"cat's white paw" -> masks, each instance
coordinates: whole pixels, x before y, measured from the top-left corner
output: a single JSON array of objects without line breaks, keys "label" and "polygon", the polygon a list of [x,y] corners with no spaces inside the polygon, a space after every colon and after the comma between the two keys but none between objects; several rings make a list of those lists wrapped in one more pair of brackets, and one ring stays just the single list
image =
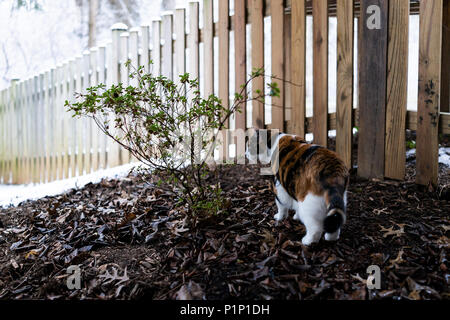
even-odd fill
[{"label": "cat's white paw", "polygon": [[300,214],[297,212],[296,212],[293,217],[294,220],[301,221]]},{"label": "cat's white paw", "polygon": [[287,215],[280,212],[278,212],[278,213],[274,215],[274,219],[277,221],[279,221],[283,220],[286,216]]},{"label": "cat's white paw", "polygon": [[306,235],[302,238],[302,244],[306,246],[308,246],[312,244],[313,243],[318,242],[319,241],[312,236]]},{"label": "cat's white paw", "polygon": [[327,241],[335,241],[339,239],[340,231],[340,230],[335,231],[337,232],[331,233],[325,233],[324,238]]}]

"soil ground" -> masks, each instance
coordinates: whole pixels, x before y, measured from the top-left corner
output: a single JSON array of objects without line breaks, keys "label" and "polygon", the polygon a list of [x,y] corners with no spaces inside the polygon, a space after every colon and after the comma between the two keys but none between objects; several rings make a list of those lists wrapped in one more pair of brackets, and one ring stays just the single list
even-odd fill
[{"label": "soil ground", "polygon": [[[228,211],[200,223],[195,227],[188,227],[170,195],[139,175],[130,174],[127,178],[91,184],[58,196],[25,202],[14,208],[0,209],[0,299],[213,299],[450,299],[449,247],[450,177],[448,167],[439,166],[439,186],[433,190],[415,185],[414,158],[408,160],[405,182],[360,180],[353,173],[349,190],[347,222],[337,243],[322,241],[310,247],[303,246],[300,241],[305,232],[303,225],[290,217],[276,226],[273,216],[276,212],[270,177],[259,175],[259,167],[236,165],[219,167],[219,179],[230,204]],[[381,290],[368,290],[365,281],[369,265],[378,265],[381,270]],[[72,265],[79,265],[81,272],[81,288],[72,290],[67,288],[68,268]]]}]

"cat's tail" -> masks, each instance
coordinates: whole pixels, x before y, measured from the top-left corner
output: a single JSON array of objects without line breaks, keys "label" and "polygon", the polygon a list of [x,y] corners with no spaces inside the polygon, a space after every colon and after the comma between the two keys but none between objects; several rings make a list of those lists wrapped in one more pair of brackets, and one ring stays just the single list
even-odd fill
[{"label": "cat's tail", "polygon": [[325,186],[325,198],[327,206],[327,215],[324,221],[324,231],[328,233],[334,233],[345,223],[346,219],[346,195],[345,186],[329,186]]}]

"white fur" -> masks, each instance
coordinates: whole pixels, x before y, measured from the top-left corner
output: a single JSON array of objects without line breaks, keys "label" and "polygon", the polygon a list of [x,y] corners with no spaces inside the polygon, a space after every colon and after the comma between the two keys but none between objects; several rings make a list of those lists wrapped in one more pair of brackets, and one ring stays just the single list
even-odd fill
[{"label": "white fur", "polygon": [[[298,201],[292,198],[286,191],[279,181],[277,183],[276,187],[277,191],[277,198],[276,202],[278,209],[278,213],[274,216],[275,220],[280,221],[287,217],[288,213],[288,210],[292,209],[296,211],[296,212],[293,218],[302,222],[305,226],[306,230],[306,234],[302,239],[302,243],[307,246],[311,244],[319,241],[323,233],[324,220],[327,215],[327,208],[324,196],[317,196],[309,192],[303,201]],[[335,233],[325,233],[325,240],[330,241],[338,240],[340,233],[340,228]],[[345,195],[343,199],[347,199]]]}]

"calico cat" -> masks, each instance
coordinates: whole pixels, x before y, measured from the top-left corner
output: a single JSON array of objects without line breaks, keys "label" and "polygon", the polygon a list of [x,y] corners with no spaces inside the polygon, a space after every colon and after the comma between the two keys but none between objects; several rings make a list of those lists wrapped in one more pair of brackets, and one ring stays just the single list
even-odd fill
[{"label": "calico cat", "polygon": [[279,221],[287,217],[289,208],[295,210],[294,219],[302,221],[306,228],[306,234],[301,240],[305,246],[319,241],[325,231],[325,240],[330,241],[338,240],[341,228],[346,220],[347,189],[349,182],[349,173],[344,163],[336,153],[321,146],[307,143],[304,139],[298,136],[280,133],[273,134],[269,129],[265,138],[261,138],[265,134],[261,134],[262,130],[256,130],[255,134],[251,135],[247,142],[246,155],[250,161],[254,161],[257,155],[261,161],[271,161],[276,192],[275,200],[278,210],[274,218]]}]

